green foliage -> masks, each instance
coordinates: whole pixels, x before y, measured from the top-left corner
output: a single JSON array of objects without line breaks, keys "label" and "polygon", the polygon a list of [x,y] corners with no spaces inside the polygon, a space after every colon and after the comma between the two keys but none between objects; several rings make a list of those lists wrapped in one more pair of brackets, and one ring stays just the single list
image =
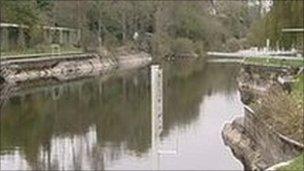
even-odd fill
[{"label": "green foliage", "polygon": [[40,21],[39,12],[36,7],[34,2],[32,1],[20,1],[14,0],[12,1],[3,1],[1,5],[1,10],[3,14],[3,16],[1,16],[1,21],[5,21],[7,22],[24,24],[32,26],[38,24]]},{"label": "green foliage", "polygon": [[[42,28],[36,26],[40,26],[43,25],[44,21],[44,13],[45,13],[50,10],[51,6],[53,2],[51,1],[46,0],[26,1],[21,1],[13,0],[11,1],[3,1],[1,5],[1,18],[1,22],[4,22],[21,24],[29,26],[29,29],[23,30],[26,32],[26,36],[29,36],[30,38],[27,45],[31,48],[42,43],[43,43],[43,37]],[[25,48],[18,43],[18,45],[13,45],[18,48],[14,50],[21,50]],[[17,32],[16,32],[15,36],[19,33]]]},{"label": "green foliage", "polygon": [[[21,58],[23,57],[19,55],[22,54],[26,56],[26,54],[34,54],[47,53],[49,54],[54,53],[54,51],[52,47],[47,45],[41,44],[40,44],[32,48],[27,48],[11,51],[7,52],[5,51],[1,51],[1,57],[5,58],[9,58],[10,56],[15,57],[16,55]],[[71,46],[63,46],[61,47],[60,48],[60,53],[81,53],[82,51],[81,49]],[[55,51],[56,54],[58,52],[56,51]]]},{"label": "green foliage", "polygon": [[293,60],[279,59],[268,57],[248,57],[250,58],[246,58],[244,62],[247,64],[259,65],[264,66],[273,66],[282,67],[280,66],[289,67],[303,67],[304,65],[304,61],[303,59]]},{"label": "green foliage", "polygon": [[171,45],[171,50],[173,53],[174,54],[180,54],[189,53],[193,53],[194,44],[190,39],[184,38],[178,38],[174,40]]},{"label": "green foliage", "polygon": [[36,0],[37,6],[38,8],[43,10],[47,9],[53,5],[54,1],[52,0]]},{"label": "green foliage", "polygon": [[304,75],[303,74],[301,75],[296,78],[296,82],[293,87],[294,91],[298,92],[300,94],[304,95],[303,92],[304,94]]},{"label": "green foliage", "polygon": [[[229,39],[234,38],[238,39],[242,37],[246,31],[252,20],[249,13],[250,9],[246,7],[246,3],[240,2],[219,2],[218,7],[219,14],[213,15],[210,13],[211,3],[206,1],[180,1],[182,2],[169,1],[77,1],[73,3],[64,1],[38,0],[32,1],[5,1],[1,7],[5,11],[5,15],[1,17],[2,21],[16,23],[20,23],[32,26],[41,25],[56,25],[66,27],[74,27],[82,29],[82,38],[81,43],[84,48],[89,49],[102,45],[107,47],[124,45],[129,42],[136,42],[138,49],[147,49],[158,57],[162,57],[170,54],[172,49],[170,44],[177,39],[189,39],[194,43],[192,51],[201,54],[203,50],[220,49]],[[139,35],[138,41],[133,40],[133,36],[136,31]],[[39,38],[35,38],[35,44],[40,43]],[[142,41],[147,41],[150,43],[142,43]],[[34,31],[30,31],[34,34],[30,36],[35,36]],[[139,47],[144,45],[149,47]],[[185,50],[190,48],[184,47]]]},{"label": "green foliage", "polygon": [[197,41],[194,43],[194,47],[192,48],[194,48],[194,52],[201,57],[203,56],[204,52],[204,45],[203,41]]},{"label": "green foliage", "polygon": [[29,35],[31,35],[30,44],[31,48],[32,47],[36,45],[43,44],[44,40],[43,35],[43,29],[40,27],[34,27],[34,26],[30,28],[29,31]]},{"label": "green foliage", "polygon": [[257,46],[265,46],[266,39],[269,38],[272,47],[276,47],[278,45],[285,48],[290,48],[294,42],[298,48],[303,48],[303,33],[282,33],[282,28],[303,28],[304,26],[303,16],[304,10],[303,12],[304,5],[303,1],[274,1],[273,7],[269,13],[262,19],[253,24],[251,30],[251,34],[248,35],[248,40],[249,38],[251,44]]},{"label": "green foliage", "polygon": [[172,42],[170,44],[170,53],[173,55],[178,55],[176,56],[183,55],[190,55],[190,56],[195,54],[200,56],[201,58],[203,54],[203,42],[197,41],[199,42],[195,42],[190,39],[186,38],[179,38],[172,40]]},{"label": "green foliage", "polygon": [[240,41],[239,40],[235,38],[232,38],[228,40],[227,41],[226,45],[229,50],[233,52],[234,52],[240,49],[241,47]]},{"label": "green foliage", "polygon": [[303,92],[299,93],[298,91],[293,91],[289,94],[283,91],[278,88],[274,88],[262,97],[260,103],[256,103],[252,105],[254,109],[259,115],[260,118],[270,125],[271,128],[286,136],[291,138],[302,143],[304,142],[303,131],[304,116],[303,109]]},{"label": "green foliage", "polygon": [[246,3],[242,3],[235,1],[230,1],[232,2],[225,4],[227,3],[222,2],[223,4],[222,10],[221,10],[224,14],[223,18],[221,18],[223,25],[227,30],[233,37],[234,38],[238,39],[245,36],[245,34],[251,23],[251,21],[257,18],[250,18],[250,12],[255,9],[250,9]]},{"label": "green foliage", "polygon": [[198,40],[204,38],[203,33],[204,35],[204,24],[202,18],[203,15],[200,9],[196,6],[192,4],[183,4],[177,5],[177,8],[175,8],[172,19],[172,23],[169,27],[169,32],[173,33],[171,37],[181,37],[188,38],[192,40]]},{"label": "green foliage", "polygon": [[294,159],[294,161],[290,164],[281,168],[277,169],[280,171],[303,171],[304,169],[304,153],[301,154],[301,155]]}]

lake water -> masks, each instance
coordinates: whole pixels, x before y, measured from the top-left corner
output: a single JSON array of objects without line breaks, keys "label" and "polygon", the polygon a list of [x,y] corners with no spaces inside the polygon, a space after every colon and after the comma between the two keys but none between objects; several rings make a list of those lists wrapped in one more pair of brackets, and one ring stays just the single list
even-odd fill
[{"label": "lake water", "polygon": [[[133,71],[125,71],[108,77],[104,76],[67,83],[58,86],[46,86],[18,92],[8,100],[1,112],[1,129],[0,166],[1,170],[21,170],[32,169],[39,170],[50,169],[54,170],[61,169],[69,170],[80,169],[90,170],[94,169],[119,170],[123,169],[130,170],[148,170],[153,168],[151,145],[151,108],[150,79],[149,67]],[[163,65],[164,73],[163,89],[164,112],[163,121],[164,128],[160,138],[160,145],[162,150],[173,151],[177,153],[158,156],[157,169],[180,170],[242,170],[243,166],[233,155],[229,148],[224,145],[221,134],[225,122],[230,122],[235,117],[243,114],[243,108],[240,99],[235,79],[238,72],[238,66],[230,64],[214,64],[203,67],[193,67],[189,64]]]}]

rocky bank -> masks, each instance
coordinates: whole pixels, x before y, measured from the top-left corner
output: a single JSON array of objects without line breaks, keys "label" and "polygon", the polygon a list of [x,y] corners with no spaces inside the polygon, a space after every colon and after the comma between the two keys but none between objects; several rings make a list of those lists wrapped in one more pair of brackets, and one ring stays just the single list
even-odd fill
[{"label": "rocky bank", "polygon": [[63,56],[59,58],[48,57],[44,57],[40,59],[32,59],[24,60],[22,59],[5,61],[1,63],[1,72],[0,76],[2,81],[10,84],[14,84],[29,81],[44,79],[56,79],[62,81],[70,80],[78,78],[99,75],[110,70],[114,70],[118,68],[131,68],[135,67],[144,66],[151,62],[151,57],[149,54],[141,52],[143,53],[129,54],[128,56],[108,57],[104,57],[100,55],[96,54],[84,54],[71,56]]},{"label": "rocky bank", "polygon": [[65,82],[76,80],[88,77],[92,77],[112,73],[119,69],[122,70],[143,67],[151,63],[152,59],[149,54],[142,52],[138,52],[136,53],[131,53],[119,55],[115,57],[107,56],[103,56],[96,53],[78,54],[74,54],[58,56],[49,56],[38,58],[28,58],[26,59],[18,58],[1,61],[0,80],[0,110],[8,98],[21,87],[24,87],[36,85],[59,84]]},{"label": "rocky bank", "polygon": [[278,86],[286,91],[290,91],[290,84],[292,81],[292,75],[296,74],[298,70],[282,68],[244,66],[240,72],[240,76],[238,78],[238,83],[242,101],[244,104],[244,117],[235,118],[231,123],[226,123],[221,134],[226,145],[230,147],[234,155],[243,163],[245,170],[264,170],[278,163],[290,160],[302,153],[304,149],[304,145],[285,136],[276,131],[260,118],[259,118],[257,113],[247,105],[253,102],[259,101],[259,98],[273,86]]}]

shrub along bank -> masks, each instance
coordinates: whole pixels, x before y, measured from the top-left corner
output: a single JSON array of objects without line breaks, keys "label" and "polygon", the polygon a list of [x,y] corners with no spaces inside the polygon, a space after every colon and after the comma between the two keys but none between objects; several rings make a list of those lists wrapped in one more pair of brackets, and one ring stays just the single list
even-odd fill
[{"label": "shrub along bank", "polygon": [[285,91],[278,87],[273,87],[267,94],[262,97],[260,101],[253,103],[252,106],[262,119],[266,121],[273,129],[290,138],[300,142],[300,143],[304,143],[304,115],[303,111],[304,107],[304,101],[303,97],[304,95],[303,91],[304,81],[304,75],[302,74],[295,79],[296,81],[292,87],[292,91],[289,93]]}]

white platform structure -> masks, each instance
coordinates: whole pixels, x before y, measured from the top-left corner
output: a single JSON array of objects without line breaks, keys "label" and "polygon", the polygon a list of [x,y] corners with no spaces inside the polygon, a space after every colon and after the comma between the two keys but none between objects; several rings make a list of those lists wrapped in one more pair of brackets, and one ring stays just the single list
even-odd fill
[{"label": "white platform structure", "polygon": [[[21,24],[9,23],[0,23],[0,27],[1,31],[0,35],[1,43],[1,49],[10,49],[15,47],[18,46],[22,47],[27,46],[28,43],[31,38],[29,34],[28,34],[31,28],[29,26]],[[74,45],[79,43],[81,38],[81,30],[79,29],[63,27],[40,26],[39,26],[36,26],[41,29],[42,29],[43,39],[44,37],[44,43],[49,44],[55,43],[56,44],[63,44]]]}]

